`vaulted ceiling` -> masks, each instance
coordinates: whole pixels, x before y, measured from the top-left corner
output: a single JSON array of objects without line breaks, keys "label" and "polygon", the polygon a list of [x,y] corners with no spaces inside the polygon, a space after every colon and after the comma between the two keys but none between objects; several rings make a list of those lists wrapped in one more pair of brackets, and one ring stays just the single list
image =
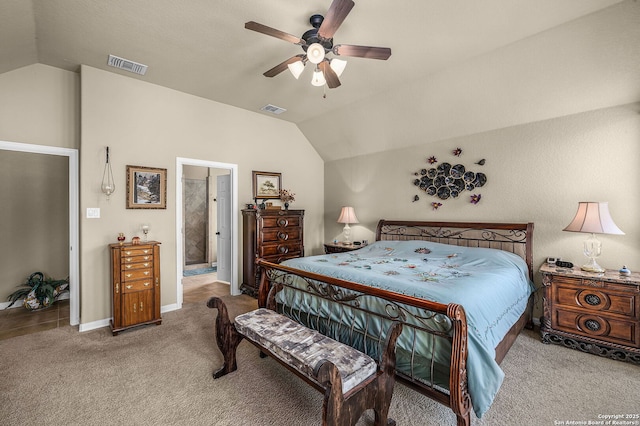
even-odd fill
[{"label": "vaulted ceiling", "polygon": [[[363,153],[356,149],[351,153],[332,156],[329,152],[338,141],[312,129],[330,125],[323,118],[349,111],[352,105],[389,93],[414,81],[420,81],[465,61],[483,55],[616,4],[621,0],[417,0],[400,2],[376,0],[358,1],[334,37],[336,43],[390,47],[393,55],[386,61],[347,57],[348,64],[340,79],[343,84],[335,90],[311,86],[309,65],[298,81],[287,71],[268,79],[261,74],[291,56],[303,52],[299,46],[243,28],[246,21],[254,21],[297,36],[309,29],[309,17],[314,14],[325,14],[332,0],[191,0],[187,2],[169,0],[0,0],[0,74],[35,62],[74,71],[84,64],[252,111],[258,112],[263,105],[271,104],[287,109],[284,113],[272,117],[296,123],[325,160]],[[140,76],[106,66],[109,53],[149,66],[146,75]]]}]

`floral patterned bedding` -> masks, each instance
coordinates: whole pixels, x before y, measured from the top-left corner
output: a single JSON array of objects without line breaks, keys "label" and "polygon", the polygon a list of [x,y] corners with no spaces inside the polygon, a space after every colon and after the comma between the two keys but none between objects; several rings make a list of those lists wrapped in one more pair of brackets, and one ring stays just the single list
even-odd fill
[{"label": "floral patterned bedding", "polygon": [[[456,303],[463,306],[467,314],[469,348],[468,363],[468,386],[476,414],[479,418],[490,406],[504,378],[504,374],[495,360],[495,348],[526,308],[533,286],[529,279],[527,266],[523,259],[512,253],[496,249],[462,247],[423,241],[379,241],[355,251],[292,259],[282,262],[287,266],[363,284],[382,289],[443,303]],[[402,335],[398,343],[398,351],[402,350]]]}]

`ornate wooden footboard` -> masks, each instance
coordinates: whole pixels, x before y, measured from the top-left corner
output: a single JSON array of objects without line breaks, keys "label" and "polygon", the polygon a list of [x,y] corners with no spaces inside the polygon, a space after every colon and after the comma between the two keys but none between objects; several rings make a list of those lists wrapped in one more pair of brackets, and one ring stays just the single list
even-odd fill
[{"label": "ornate wooden footboard", "polygon": [[[401,321],[406,336],[413,336],[414,342],[402,351],[398,348],[396,356],[399,361],[409,363],[402,371],[396,370],[397,378],[430,397],[451,408],[457,417],[457,425],[470,425],[471,402],[467,387],[467,324],[464,309],[456,304],[443,304],[385,291],[351,282],[295,269],[259,260],[258,264],[263,270],[258,298],[259,307],[276,306],[278,312],[339,341],[353,347],[377,360],[381,359],[379,349],[382,336],[380,331],[386,329],[393,321]],[[424,352],[418,353],[415,340],[417,335],[428,335],[431,341],[431,355],[425,357]],[[411,374],[417,368],[430,370],[429,381]],[[436,346],[445,349],[447,359],[444,364],[438,357],[442,357],[442,350],[436,352]],[[444,375],[448,383],[443,383],[442,373],[437,372],[445,363],[447,370]]]}]

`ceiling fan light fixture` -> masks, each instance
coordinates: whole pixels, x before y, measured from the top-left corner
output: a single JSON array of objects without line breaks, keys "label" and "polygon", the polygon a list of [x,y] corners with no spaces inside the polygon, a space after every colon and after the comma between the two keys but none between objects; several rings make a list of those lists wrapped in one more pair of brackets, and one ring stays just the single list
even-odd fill
[{"label": "ceiling fan light fixture", "polygon": [[288,68],[292,74],[296,79],[298,79],[303,71],[305,66],[302,60],[301,60],[290,64],[288,64]]},{"label": "ceiling fan light fixture", "polygon": [[323,86],[327,83],[326,82],[324,75],[321,70],[316,67],[316,68],[313,73],[313,78],[312,76],[311,84],[318,87]]},{"label": "ceiling fan light fixture", "polygon": [[325,55],[325,49],[321,44],[317,43],[313,43],[308,47],[307,52],[307,57],[309,61],[315,64],[319,64],[324,59]]},{"label": "ceiling fan light fixture", "polygon": [[347,61],[338,59],[337,58],[333,58],[330,62],[330,66],[336,74],[339,78],[340,77],[344,70],[347,64]]}]

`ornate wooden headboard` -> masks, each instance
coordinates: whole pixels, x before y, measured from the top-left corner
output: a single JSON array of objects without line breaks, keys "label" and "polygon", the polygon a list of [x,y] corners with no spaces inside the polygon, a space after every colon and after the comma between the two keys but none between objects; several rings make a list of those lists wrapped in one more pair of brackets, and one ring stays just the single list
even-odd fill
[{"label": "ornate wooden headboard", "polygon": [[459,222],[404,221],[403,221],[381,219],[378,224],[376,232],[376,240],[422,240],[459,246],[493,248],[510,252],[516,254],[524,259],[529,269],[529,278],[533,281],[533,223],[503,223]]}]

